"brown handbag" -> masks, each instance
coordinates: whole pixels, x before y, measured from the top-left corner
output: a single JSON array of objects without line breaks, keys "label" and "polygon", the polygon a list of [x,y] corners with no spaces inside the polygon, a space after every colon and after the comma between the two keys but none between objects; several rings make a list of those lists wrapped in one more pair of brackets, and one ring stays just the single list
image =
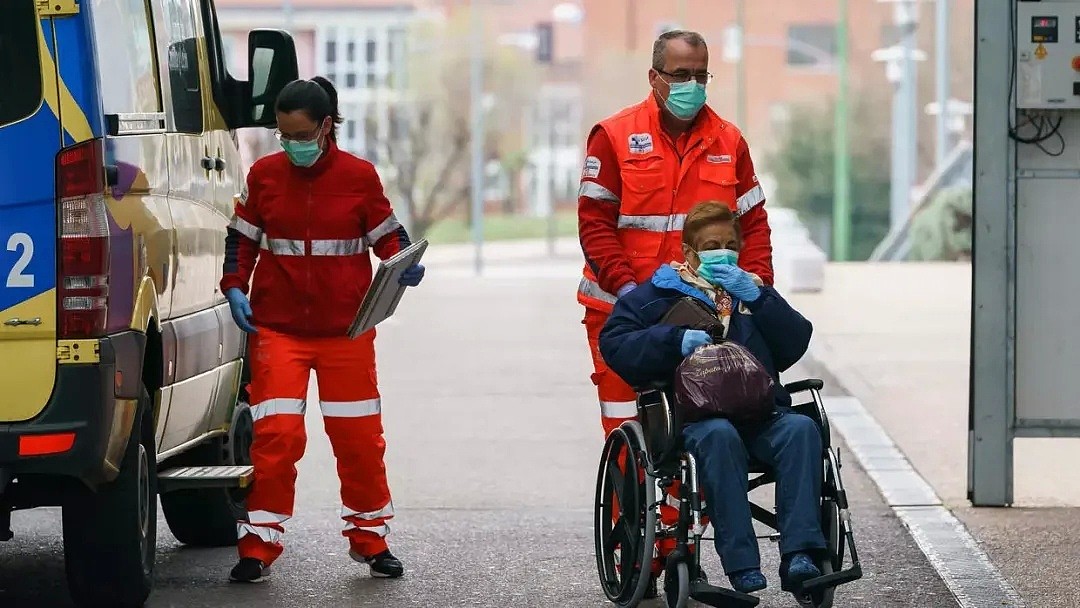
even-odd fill
[{"label": "brown handbag", "polygon": [[714,417],[728,418],[733,424],[752,424],[766,420],[774,411],[774,381],[762,364],[743,346],[724,338],[724,328],[715,312],[697,298],[686,297],[677,302],[662,319],[660,323],[706,331],[712,336],[714,344],[703,346],[684,359],[677,369],[673,381],[677,416],[682,423],[690,423]]}]

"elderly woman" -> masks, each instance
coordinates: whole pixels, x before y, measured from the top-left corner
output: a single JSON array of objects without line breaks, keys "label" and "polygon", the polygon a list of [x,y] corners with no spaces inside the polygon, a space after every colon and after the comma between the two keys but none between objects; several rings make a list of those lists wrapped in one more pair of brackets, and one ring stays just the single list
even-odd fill
[{"label": "elderly woman", "polygon": [[659,323],[674,304],[687,296],[697,297],[715,309],[727,339],[747,347],[775,380],[775,413],[764,423],[749,428],[736,426],[724,418],[713,418],[687,425],[682,431],[686,447],[696,457],[710,517],[717,531],[715,545],[734,590],[747,593],[766,588],[748,500],[748,465],[751,457],[773,468],[776,474],[776,499],[782,559],[779,573],[783,590],[795,591],[803,582],[821,575],[812,555],[826,546],[819,519],[819,500],[822,481],[820,433],[814,421],[791,410],[791,398],[779,382],[779,373],[793,365],[806,352],[813,326],[770,287],[737,266],[741,237],[738,223],[727,205],[705,202],[692,209],[685,221],[682,246],[687,262],[661,267],[650,280],[619,299],[600,336],[600,353],[611,368],[633,387],[671,380],[678,365],[697,348],[713,341],[708,333]]}]

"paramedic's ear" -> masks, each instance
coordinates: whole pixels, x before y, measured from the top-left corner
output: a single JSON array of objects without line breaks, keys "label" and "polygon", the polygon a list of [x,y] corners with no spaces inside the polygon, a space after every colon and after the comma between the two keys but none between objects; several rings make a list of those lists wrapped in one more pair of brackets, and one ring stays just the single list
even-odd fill
[{"label": "paramedic's ear", "polygon": [[697,254],[690,245],[684,242],[682,245],[682,250],[686,261],[692,268],[696,270],[700,264],[700,260]]}]

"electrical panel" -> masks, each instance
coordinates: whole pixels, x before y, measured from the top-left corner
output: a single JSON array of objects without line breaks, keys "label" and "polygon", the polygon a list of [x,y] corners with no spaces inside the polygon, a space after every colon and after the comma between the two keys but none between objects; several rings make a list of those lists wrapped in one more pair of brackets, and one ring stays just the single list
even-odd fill
[{"label": "electrical panel", "polygon": [[1047,1],[1022,1],[1017,3],[1016,44],[1016,107],[1020,109],[1080,109],[1080,1]]}]

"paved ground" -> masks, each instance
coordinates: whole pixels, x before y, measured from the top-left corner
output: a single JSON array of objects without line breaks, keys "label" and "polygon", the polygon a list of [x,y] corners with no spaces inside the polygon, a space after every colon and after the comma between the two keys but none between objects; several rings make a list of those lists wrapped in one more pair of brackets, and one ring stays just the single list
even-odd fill
[{"label": "paved ground", "polygon": [[[404,301],[397,317],[380,330],[380,371],[388,445],[388,462],[398,515],[393,522],[393,548],[407,562],[407,577],[397,581],[374,580],[348,559],[337,516],[337,488],[332,458],[316,412],[309,416],[309,451],[301,462],[297,515],[288,528],[286,552],[269,584],[254,587],[229,585],[224,579],[235,558],[232,550],[189,550],[179,546],[162,523],[159,529],[158,587],[149,606],[182,608],[439,606],[443,607],[504,606],[549,608],[606,606],[596,580],[591,531],[592,492],[601,438],[579,308],[573,298],[579,262],[520,262],[491,269],[487,280],[473,279],[462,262],[433,255],[428,282]],[[957,604],[851,456],[845,451],[845,472],[866,577],[840,590],[838,606],[946,608]],[[70,607],[64,586],[58,511],[38,510],[14,515],[15,541],[0,544],[0,607]],[[771,589],[764,594],[763,606],[795,606],[791,598]],[[778,587],[774,547],[763,546],[769,583]],[[720,572],[713,555],[707,570]],[[787,380],[804,375],[798,369]]]},{"label": "paved ground", "polygon": [[827,369],[873,414],[916,468],[967,527],[998,568],[1031,607],[1062,608],[1080,607],[1080,530],[1074,525],[1080,515],[1080,439],[1016,439],[1015,444],[1015,509],[972,509],[966,495],[971,276],[968,264],[832,264],[826,271],[825,290],[819,294],[796,294],[791,299],[816,324],[812,356]]}]

